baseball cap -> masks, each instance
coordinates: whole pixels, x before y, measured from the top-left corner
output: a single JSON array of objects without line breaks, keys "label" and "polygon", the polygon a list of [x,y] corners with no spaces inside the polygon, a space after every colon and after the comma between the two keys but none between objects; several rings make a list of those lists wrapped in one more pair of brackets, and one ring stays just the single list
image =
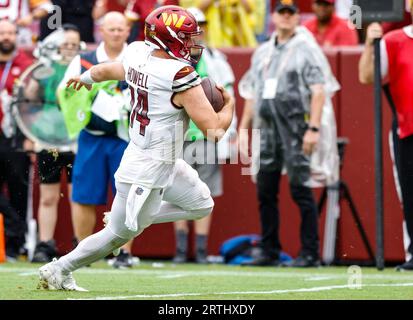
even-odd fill
[{"label": "baseball cap", "polygon": [[298,12],[298,8],[294,1],[292,0],[279,0],[276,5],[275,7],[275,11],[278,12],[284,9],[288,9],[292,11],[293,13],[297,13]]}]

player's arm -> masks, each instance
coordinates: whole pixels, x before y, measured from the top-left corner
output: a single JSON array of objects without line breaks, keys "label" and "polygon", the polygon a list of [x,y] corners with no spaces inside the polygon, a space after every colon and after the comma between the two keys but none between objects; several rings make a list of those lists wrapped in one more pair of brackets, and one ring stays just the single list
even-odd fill
[{"label": "player's arm", "polygon": [[53,12],[53,4],[48,0],[31,0],[30,2],[29,0],[30,8],[30,13],[23,17],[18,18],[16,22],[17,25],[23,27],[28,27],[32,24],[34,20],[39,20],[47,16],[48,14]]},{"label": "player's arm", "polygon": [[361,58],[359,62],[359,79],[362,84],[372,84],[374,81],[374,40],[383,37],[383,29],[379,23],[372,23],[367,30],[366,43]]},{"label": "player's arm", "polygon": [[66,86],[69,87],[72,85],[75,90],[80,90],[81,87],[85,87],[86,89],[91,90],[93,83],[101,82],[111,80],[116,80],[121,81],[125,80],[125,71],[122,62],[112,62],[110,63],[104,63],[96,65],[91,68],[79,76],[71,77],[67,82]]},{"label": "player's arm", "polygon": [[207,98],[200,84],[187,90],[175,94],[173,100],[174,104],[185,109],[187,113],[196,125],[209,140],[218,141],[222,138],[230,125],[232,120],[234,109],[234,99],[227,91],[222,88],[220,88],[224,98],[224,106],[220,112],[216,113]]},{"label": "player's arm", "polygon": [[249,148],[248,139],[248,131],[252,126],[252,122],[254,114],[253,105],[255,100],[251,99],[246,99],[248,100],[245,100],[244,108],[240,123],[238,136],[239,138],[239,149],[241,154],[246,158],[248,158],[249,153],[248,152]]},{"label": "player's arm", "polygon": [[[310,115],[309,124],[309,128],[316,128],[319,130],[321,124],[321,120],[323,109],[325,102],[326,96],[323,84],[315,84],[310,87],[312,93],[311,98]],[[305,154],[310,155],[314,150],[320,138],[320,133],[312,130],[307,130],[303,138],[303,145],[302,147]]]}]

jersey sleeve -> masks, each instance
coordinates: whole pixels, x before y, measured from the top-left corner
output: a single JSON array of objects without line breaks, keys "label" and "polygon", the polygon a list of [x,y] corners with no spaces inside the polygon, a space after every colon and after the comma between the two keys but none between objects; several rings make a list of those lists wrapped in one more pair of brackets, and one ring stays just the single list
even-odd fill
[{"label": "jersey sleeve", "polygon": [[147,45],[142,41],[135,41],[128,45],[125,52],[124,56],[121,62],[124,68],[125,72],[126,75],[130,66],[132,62],[141,61],[143,62],[146,57],[147,57],[151,50],[149,46]]},{"label": "jersey sleeve", "polygon": [[186,66],[182,68],[175,74],[172,85],[172,91],[175,92],[181,92],[201,84],[201,79],[199,75],[192,66]]}]

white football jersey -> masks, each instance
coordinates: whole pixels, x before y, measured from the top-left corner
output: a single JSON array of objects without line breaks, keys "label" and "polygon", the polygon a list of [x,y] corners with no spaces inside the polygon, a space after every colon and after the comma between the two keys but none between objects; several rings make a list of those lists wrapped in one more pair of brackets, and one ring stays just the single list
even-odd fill
[{"label": "white football jersey", "polygon": [[132,142],[153,159],[169,162],[174,162],[180,155],[182,151],[184,136],[188,123],[188,117],[184,109],[173,105],[172,99],[174,93],[183,91],[200,84],[201,79],[193,67],[175,59],[165,59],[152,56],[150,47],[143,42],[134,42],[128,46],[123,62],[125,77],[130,89],[131,99],[131,113],[129,133]]}]

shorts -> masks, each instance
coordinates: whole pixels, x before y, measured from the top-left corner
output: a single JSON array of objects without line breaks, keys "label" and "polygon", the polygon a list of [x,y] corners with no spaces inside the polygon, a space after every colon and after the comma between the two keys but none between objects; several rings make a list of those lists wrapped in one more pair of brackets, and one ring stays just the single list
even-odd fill
[{"label": "shorts", "polygon": [[161,189],[166,186],[173,172],[175,163],[171,162],[167,162],[153,159],[147,149],[143,149],[137,146],[131,141],[125,151],[118,169],[115,175],[116,182],[131,184],[139,184],[149,189]]},{"label": "shorts", "polygon": [[78,150],[75,160],[73,170],[73,183],[72,200],[77,203],[88,205],[106,205],[108,194],[108,184],[111,183],[113,195],[116,193],[114,174],[118,168],[125,149],[128,144],[120,138],[108,136],[96,136],[82,130],[78,139]]},{"label": "shorts", "polygon": [[40,183],[45,184],[52,184],[59,183],[61,179],[61,171],[65,168],[68,183],[72,183],[72,171],[75,155],[73,152],[54,152],[50,150],[43,150],[37,153],[37,158],[38,170],[40,179]]},{"label": "shorts", "polygon": [[209,188],[213,198],[223,195],[223,186],[222,169],[220,164],[218,164],[217,151],[217,146],[215,143],[205,140],[200,140],[193,142],[184,142],[183,158],[191,167],[197,171],[201,180],[206,183]]},{"label": "shorts", "polygon": [[[116,182],[119,188],[119,192],[116,196],[112,206],[109,222],[109,227],[113,233],[122,238],[130,239],[142,232],[145,228],[154,223],[161,223],[182,220],[190,220],[199,219],[197,212],[202,211],[203,215],[210,213],[214,205],[208,186],[200,180],[197,172],[182,159],[178,159],[175,164],[172,174],[170,175],[168,184],[163,188],[157,188],[151,189],[137,216],[137,224],[139,228],[136,232],[130,230],[125,226],[127,201],[132,185],[128,183]],[[180,208],[185,215],[185,217],[180,216],[174,219],[165,212],[161,213],[159,210],[163,202],[172,204]]]}]

